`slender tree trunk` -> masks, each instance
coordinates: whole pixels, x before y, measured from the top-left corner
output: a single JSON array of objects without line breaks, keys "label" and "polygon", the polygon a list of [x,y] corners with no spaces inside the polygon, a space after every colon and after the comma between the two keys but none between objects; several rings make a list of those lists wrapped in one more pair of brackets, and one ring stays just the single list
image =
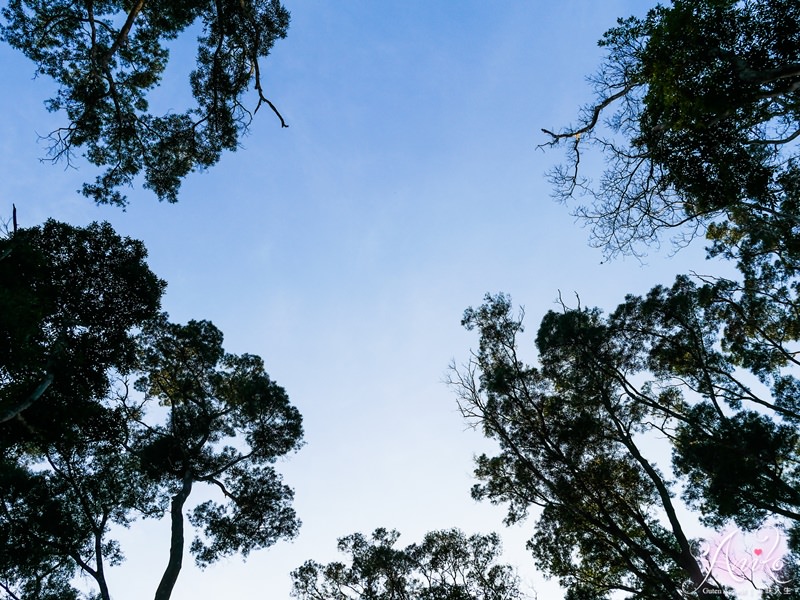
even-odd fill
[{"label": "slender tree trunk", "polygon": [[184,522],[183,507],[191,491],[193,482],[193,475],[191,469],[187,469],[184,475],[182,487],[180,491],[172,497],[171,506],[171,541],[169,557],[169,561],[155,595],[155,600],[169,600],[182,566],[182,562],[184,546]]},{"label": "slender tree trunk", "polygon": [[95,530],[95,545],[96,567],[96,574],[95,578],[99,586],[102,600],[111,600],[110,594],[107,582],[105,578],[104,570],[102,540],[103,531],[107,522],[108,514],[104,512],[103,520],[97,530]]},{"label": "slender tree trunk", "polygon": [[645,471],[656,488],[661,500],[661,504],[667,515],[673,536],[680,549],[673,558],[680,567],[686,572],[695,588],[695,592],[699,597],[711,596],[722,599],[728,598],[723,589],[711,580],[708,574],[704,574],[691,550],[690,543],[684,532],[671,499],[670,493],[660,474],[641,453],[630,435],[624,433],[619,424],[620,430],[620,440],[627,447],[629,452]]},{"label": "slender tree trunk", "polygon": [[97,580],[102,600],[111,600],[109,589],[106,581],[103,574]]}]

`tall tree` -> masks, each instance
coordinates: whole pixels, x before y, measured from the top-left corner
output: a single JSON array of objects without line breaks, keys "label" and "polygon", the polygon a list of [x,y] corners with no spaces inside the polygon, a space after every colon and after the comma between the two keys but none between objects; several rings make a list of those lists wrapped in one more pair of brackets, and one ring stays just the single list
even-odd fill
[{"label": "tall tree", "polygon": [[[687,498],[715,524],[734,518],[744,527],[754,527],[770,514],[797,522],[800,482],[797,478],[798,367],[800,266],[800,168],[796,141],[800,132],[800,5],[782,0],[676,0],[668,7],[658,6],[642,18],[624,19],[600,41],[609,53],[595,81],[600,98],[583,112],[579,125],[549,134],[552,145],[567,144],[570,164],[554,173],[557,192],[564,199],[583,192],[591,199],[578,213],[593,223],[595,241],[609,253],[634,251],[641,242],[657,242],[664,230],[687,225],[690,238],[701,230],[710,242],[709,255],[735,261],[740,278],[679,277],[672,287],[657,286],[644,298],[630,297],[606,321],[618,343],[639,348],[639,375],[654,377],[653,384],[693,400],[681,412],[670,416],[674,465],[686,478]],[[583,147],[598,146],[608,159],[608,167],[598,186],[592,187],[578,169]]]},{"label": "tall tree", "polygon": [[[157,600],[170,598],[182,566],[185,545],[186,511],[196,534],[189,548],[200,567],[236,553],[243,555],[297,534],[299,523],[290,505],[293,495],[271,464],[278,458],[299,448],[302,436],[301,418],[284,391],[266,375],[261,359],[252,355],[233,355],[223,352],[221,332],[208,322],[191,322],[184,326],[169,323],[164,316],[146,325],[139,339],[141,346],[136,367],[138,395],[123,387],[99,402],[92,419],[70,425],[59,438],[31,427],[29,443],[23,445],[4,438],[0,444],[0,584],[10,597],[80,597],[68,582],[79,570],[95,582],[100,599],[111,600],[107,570],[123,560],[122,548],[111,536],[113,526],[128,526],[135,518],[168,518],[171,530],[163,575],[154,595]],[[191,492],[200,484],[216,489],[215,498],[193,505],[189,503]]]},{"label": "tall tree", "polygon": [[[674,481],[680,476],[683,499],[707,525],[720,528],[733,519],[740,527],[753,530],[769,520],[783,520],[793,555],[784,556],[785,565],[765,564],[758,586],[794,579],[800,527],[800,480],[798,469],[798,387],[794,341],[787,341],[779,319],[750,323],[732,318],[742,313],[740,291],[727,280],[711,280],[700,285],[683,275],[670,287],[657,286],[644,297],[632,296],[606,317],[596,309],[572,309],[546,314],[536,339],[541,367],[527,368],[517,357],[516,338],[522,322],[511,315],[507,297],[488,298],[485,306],[467,312],[464,323],[481,331],[481,346],[472,363],[454,379],[462,399],[462,412],[482,425],[487,435],[500,441],[501,456],[479,458],[476,474],[485,482],[474,490],[476,497],[509,503],[509,520],[521,519],[533,504],[543,508],[531,548],[542,565],[579,593],[600,593],[609,581],[589,577],[614,566],[606,547],[596,553],[597,564],[584,555],[604,532],[610,545],[631,556],[641,542],[636,535],[654,536],[668,522],[678,547],[691,546],[677,518]],[[617,565],[617,576],[644,580],[651,575],[629,559]],[[643,515],[661,515],[650,532],[640,520],[625,521],[638,510]],[[767,316],[784,308],[770,309],[772,299],[761,297],[761,313]],[[665,548],[641,546],[642,554],[656,559]],[[646,457],[653,444],[659,444],[660,464]],[[715,574],[700,560],[703,577]],[[679,574],[660,566],[669,581]],[[672,468],[662,460],[672,453]],[[573,563],[576,545],[581,561]],[[665,554],[679,564],[679,555]],[[570,527],[576,537],[567,542]]]},{"label": "tall tree", "polygon": [[[521,519],[533,504],[542,508],[530,549],[549,573],[559,576],[573,598],[606,597],[610,590],[628,591],[635,598],[680,597],[674,582],[688,577],[688,590],[713,595],[727,593],[698,562],[677,516],[674,480],[682,476],[685,500],[715,526],[732,519],[745,528],[755,527],[769,517],[784,518],[794,551],[798,551],[798,406],[799,276],[800,168],[796,141],[800,135],[800,4],[786,0],[675,0],[638,18],[623,19],[599,42],[609,53],[594,81],[599,98],[583,110],[578,124],[556,131],[545,130],[551,146],[566,145],[569,163],[551,174],[559,198],[589,197],[577,214],[593,225],[593,241],[609,255],[642,251],[642,244],[658,243],[665,231],[679,232],[673,241],[682,244],[703,233],[710,242],[708,254],[736,262],[739,278],[679,277],[671,287],[657,286],[644,297],[631,296],[606,318],[596,308],[547,313],[537,335],[540,368],[529,367],[517,359],[515,338],[521,327],[505,297],[489,297],[483,307],[466,313],[464,324],[481,332],[481,345],[471,364],[454,378],[462,399],[462,411],[501,444],[500,456],[479,458],[475,496],[509,504],[509,520]],[[589,146],[601,150],[608,166],[596,186],[585,174],[581,156]],[[672,467],[650,461],[644,448],[657,438],[672,455]]]},{"label": "tall tree", "polygon": [[501,549],[497,534],[467,536],[457,529],[429,532],[420,544],[412,544],[404,548],[395,548],[400,533],[379,528],[368,538],[358,532],[338,540],[339,551],[350,555],[351,565],[335,562],[325,565],[310,560],[292,573],[293,585],[292,595],[300,600],[478,600],[515,600],[523,597],[518,588],[518,581],[510,566],[495,564]]},{"label": "tall tree", "polygon": [[[9,597],[77,598],[69,582],[75,568],[75,558],[90,547],[92,532],[99,526],[74,498],[70,485],[51,477],[43,465],[69,473],[77,456],[94,466],[114,464],[114,470],[94,478],[94,489],[110,489],[129,471],[109,452],[110,442],[121,438],[120,414],[107,406],[106,399],[116,378],[131,372],[136,362],[135,330],[157,315],[165,283],[156,277],[145,264],[146,250],[141,242],[118,236],[107,223],[80,228],[50,220],[40,227],[18,229],[0,242],[0,459],[0,490],[2,497],[0,567],[0,584]],[[46,542],[54,530],[59,532],[59,548]],[[70,450],[59,464],[53,447]],[[111,514],[100,515],[98,519],[107,521]]]},{"label": "tall tree", "polygon": [[[527,490],[534,478],[520,474],[519,463],[529,456],[534,443],[524,441],[535,429],[521,416],[534,410],[521,389],[554,390],[560,409],[540,409],[541,425],[549,435],[574,440],[582,453],[592,445],[581,437],[599,426],[605,432],[612,409],[633,434],[624,445],[636,457],[635,444],[661,438],[671,448],[674,470],[663,479],[663,491],[673,489],[668,481],[682,475],[683,496],[707,524],[721,528],[730,519],[751,530],[771,518],[783,519],[789,531],[790,546],[797,553],[800,492],[798,445],[797,314],[796,279],[785,276],[792,262],[784,269],[764,261],[758,279],[749,275],[758,269],[748,264],[743,284],[721,278],[679,276],[672,287],[657,286],[644,297],[631,296],[606,318],[597,309],[547,314],[537,338],[542,368],[531,372],[529,385],[513,369],[514,360],[503,358],[498,350],[478,354],[473,366],[480,379],[463,378],[458,382],[467,395],[467,414],[484,422],[487,433],[513,449],[503,459],[482,459],[477,473],[489,483],[475,491],[481,497],[512,502],[519,498],[517,519],[526,504],[538,502]],[[500,317],[509,306],[498,298],[486,308],[468,313],[467,325],[495,322],[488,335],[482,325],[482,340],[507,337],[515,324]],[[575,523],[576,497],[562,514],[552,509],[552,498],[546,501],[539,527],[553,517],[552,532],[564,533],[564,522]],[[620,485],[616,474],[597,480],[597,498],[602,498],[616,519],[625,509],[610,503]],[[557,434],[577,406],[584,407],[588,404],[593,408],[575,423],[575,433]],[[761,573],[780,583],[796,578],[793,556],[788,559],[784,571]],[[589,401],[604,388],[597,381],[610,385],[603,411]],[[548,538],[540,536],[532,547],[542,561],[549,557],[554,546],[537,546]],[[494,394],[515,396],[519,404],[491,401],[491,386],[499,384]],[[577,525],[579,534],[596,537],[591,522]],[[567,453],[558,469],[568,472],[576,455]],[[603,433],[597,438],[608,452],[610,441],[623,441]],[[569,486],[579,486],[583,498],[589,483],[571,478]],[[581,594],[596,590],[599,583],[590,581]],[[622,528],[610,538],[629,537]],[[629,492],[625,501],[642,502]],[[761,597],[772,597],[779,592],[766,590]],[[630,566],[620,569],[629,576],[635,570]],[[547,446],[544,436],[535,442]]]},{"label": "tall tree", "polygon": [[[705,230],[712,240],[731,250],[745,237],[793,250],[797,217],[798,152],[795,141],[800,133],[800,6],[792,0],[674,0],[670,6],[657,6],[643,18],[620,19],[619,26],[608,31],[600,43],[609,53],[594,81],[599,99],[584,109],[577,124],[558,131],[544,130],[553,145],[565,144],[568,149],[568,164],[552,173],[558,196],[564,199],[586,193],[591,201],[577,210],[579,215],[593,224],[594,241],[610,254],[641,251],[641,243],[658,242],[662,231],[681,227],[678,242]],[[608,167],[596,187],[579,169],[582,150],[594,146],[605,154]]]},{"label": "tall tree", "polygon": [[617,343],[598,311],[582,309],[546,314],[536,339],[541,368],[526,366],[517,355],[517,336],[522,330],[522,319],[514,316],[508,296],[487,297],[484,306],[466,311],[463,325],[480,333],[480,345],[471,362],[452,377],[463,413],[501,446],[498,456],[479,456],[475,475],[482,481],[473,490],[473,497],[508,504],[507,523],[524,519],[533,506],[542,509],[529,545],[540,569],[559,578],[569,598],[608,598],[612,592],[627,592],[630,598],[682,598],[686,595],[725,597],[727,592],[701,566],[681,520],[671,479],[648,454],[642,440],[665,429],[663,423],[681,400],[668,390],[653,397],[634,388],[626,374],[636,370],[640,359],[633,347]]},{"label": "tall tree", "polygon": [[207,484],[220,494],[220,501],[206,501],[194,507],[188,521],[201,532],[195,537],[190,547],[198,565],[203,566],[234,553],[246,555],[252,550],[273,545],[278,539],[295,537],[300,524],[290,504],[293,494],[271,465],[278,457],[299,449],[302,437],[301,415],[290,403],[284,390],[266,375],[262,359],[253,355],[233,355],[223,352],[221,332],[210,323],[193,321],[183,327],[163,321],[145,329],[142,362],[143,376],[135,385],[146,397],[168,407],[168,417],[161,425],[149,425],[142,419],[137,420],[143,429],[137,442],[137,453],[145,463],[147,474],[170,495],[171,542],[168,562],[155,595],[156,600],[168,599],[180,571],[184,545],[184,507],[195,484]]},{"label": "tall tree", "polygon": [[719,525],[731,517],[747,528],[755,527],[771,515],[792,520],[796,531],[800,520],[800,478],[797,470],[800,411],[798,400],[796,315],[792,303],[788,306],[772,293],[743,291],[728,280],[711,280],[699,285],[683,275],[670,287],[657,286],[644,297],[630,296],[604,321],[616,343],[636,349],[637,367],[626,375],[627,379],[651,376],[651,386],[666,390],[673,399],[687,399],[662,409],[665,421],[672,422],[673,459],[678,471],[686,476],[686,497],[704,514],[707,521]]},{"label": "tall tree", "polygon": [[[130,2],[11,0],[2,11],[3,22],[0,28],[1,37],[36,63],[37,73],[51,76],[59,86],[56,95],[46,102],[48,110],[66,112],[67,124],[50,133],[50,159],[70,163],[77,148],[84,148],[84,157],[92,164],[105,169],[93,183],[83,184],[82,193],[98,202],[125,205],[125,198],[118,188],[131,185],[141,172],[144,176],[144,184],[162,200],[176,202],[182,179],[189,173],[216,165],[223,150],[236,150],[239,138],[248,128],[253,115],[264,103],[272,109],[285,127],[284,119],[265,95],[260,60],[267,56],[276,40],[285,37],[290,17],[278,0],[199,0],[176,2],[137,0]],[[196,105],[182,112],[172,110],[160,117],[149,112],[148,93],[157,86],[169,61],[167,44],[197,23],[202,29],[197,46],[197,66],[188,79]],[[253,87],[254,101],[248,106],[243,96]]]},{"label": "tall tree", "polygon": [[[0,554],[0,590],[5,598],[81,598],[71,581],[79,570],[95,582],[99,598],[110,600],[107,570],[124,559],[122,550],[111,536],[112,527],[127,526],[136,518],[169,516],[171,527],[170,549],[156,599],[169,599],[182,565],[186,508],[192,508],[189,520],[198,533],[190,548],[201,566],[235,553],[245,554],[296,534],[299,524],[291,507],[292,493],[271,465],[278,458],[300,447],[302,436],[301,418],[281,387],[269,378],[259,357],[224,353],[221,332],[209,322],[191,322],[184,326],[172,324],[157,311],[165,284],[147,268],[143,243],[118,236],[108,224],[93,224],[82,229],[50,220],[41,227],[19,229],[0,241]],[[217,498],[193,506],[187,503],[192,489],[203,483],[217,490]],[[135,378],[133,391],[127,382]]]}]

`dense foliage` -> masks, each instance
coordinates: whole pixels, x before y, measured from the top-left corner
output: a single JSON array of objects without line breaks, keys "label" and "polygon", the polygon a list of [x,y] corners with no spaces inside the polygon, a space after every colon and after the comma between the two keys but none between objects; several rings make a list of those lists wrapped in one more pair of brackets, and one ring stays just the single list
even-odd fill
[{"label": "dense foliage", "polygon": [[[676,0],[669,6],[657,6],[643,18],[620,19],[619,26],[607,32],[600,43],[609,53],[594,81],[599,101],[585,109],[577,125],[556,132],[546,131],[554,145],[567,144],[570,162],[552,174],[561,199],[587,193],[590,201],[577,212],[593,224],[594,241],[610,253],[640,251],[642,243],[658,242],[663,229],[680,228],[681,235],[691,237],[713,222],[709,237],[735,243],[741,229],[772,229],[775,239],[795,228],[798,170],[797,139],[800,134],[800,6],[792,0]],[[579,170],[580,154],[588,147],[600,148],[607,162],[606,172],[596,185]]]},{"label": "dense foliage", "polygon": [[540,569],[560,579],[570,598],[606,598],[610,592],[625,591],[637,598],[682,598],[681,582],[716,595],[721,591],[702,571],[677,510],[672,483],[645,449],[647,437],[664,430],[662,423],[677,402],[670,393],[652,397],[635,389],[623,375],[637,366],[639,357],[633,346],[615,343],[596,311],[576,310],[547,314],[536,337],[541,368],[525,365],[516,355],[522,322],[514,316],[507,296],[487,297],[485,305],[465,312],[464,325],[480,332],[480,347],[464,370],[454,372],[453,380],[464,416],[480,425],[487,436],[499,442],[500,452],[495,456],[479,456],[475,475],[483,482],[473,489],[474,498],[507,503],[509,524],[525,518],[534,505],[542,509],[529,545]]},{"label": "dense foliage", "polygon": [[[517,521],[539,506],[531,547],[539,567],[560,578],[569,598],[606,598],[621,593],[632,599],[736,595],[724,586],[687,534],[679,497],[709,525],[720,529],[731,521],[749,531],[777,518],[793,553],[751,582],[764,598],[796,595],[767,583],[796,581],[796,555],[800,547],[799,421],[800,283],[800,173],[796,140],[800,134],[800,5],[782,0],[676,0],[650,10],[645,18],[625,18],[600,41],[609,54],[595,82],[600,98],[583,112],[579,125],[550,133],[551,145],[567,144],[569,164],[552,174],[560,198],[589,197],[577,213],[593,225],[594,241],[609,254],[641,251],[641,245],[660,241],[663,231],[680,227],[682,244],[702,232],[710,243],[707,256],[733,262],[736,276],[682,276],[641,296],[632,295],[606,316],[597,308],[568,308],[545,315],[536,337],[538,366],[528,366],[517,357],[521,324],[507,296],[488,296],[482,307],[467,310],[463,325],[480,333],[480,347],[467,366],[453,373],[463,413],[500,444],[499,454],[477,459],[475,497],[508,504],[508,521]],[[596,186],[583,176],[580,154],[589,146],[602,150],[607,169]]]},{"label": "dense foliage", "polygon": [[[118,236],[108,224],[93,224],[83,229],[50,220],[40,227],[22,229],[0,241],[0,422],[5,422],[27,409],[26,418],[33,424],[42,417],[57,422],[70,418],[80,404],[101,398],[108,392],[110,370],[124,373],[132,368],[135,358],[132,330],[157,314],[165,284],[150,271],[145,262],[146,250],[141,242]],[[42,403],[34,405],[41,396]]]},{"label": "dense foliage", "polygon": [[[173,324],[158,310],[165,285],[147,267],[142,243],[118,236],[108,223],[79,228],[49,220],[43,227],[18,230],[14,212],[13,231],[0,241],[0,593],[4,598],[75,599],[88,597],[74,586],[78,573],[95,586],[91,598],[111,599],[106,571],[124,559],[123,550],[113,537],[114,527],[127,526],[139,517],[170,519],[169,557],[154,598],[169,599],[182,566],[186,515],[196,533],[189,549],[201,567],[232,554],[244,554],[296,535],[300,524],[291,506],[293,494],[272,466],[276,459],[300,448],[303,422],[282,388],[269,378],[260,357],[225,353],[220,330],[207,321]],[[66,115],[66,124],[50,134],[50,159],[70,164],[79,149],[88,162],[105,170],[81,192],[99,203],[126,204],[120,188],[132,185],[139,175],[159,199],[176,202],[181,181],[188,173],[215,165],[224,150],[235,150],[254,113],[265,103],[286,127],[282,116],[266,96],[260,62],[287,30],[290,16],[277,0],[193,2],[84,2],[12,0],[1,9],[0,36],[36,63],[36,73],[50,76],[58,86],[46,108]],[[189,30],[198,31],[196,64],[188,79],[195,106],[158,116],[150,111],[150,95],[166,71],[170,43]],[[191,505],[189,496],[198,485],[210,486],[209,500]],[[252,103],[244,97],[252,89]]]},{"label": "dense foliage", "polygon": [[351,562],[349,566],[339,562],[323,565],[310,560],[292,573],[294,583],[293,596],[301,600],[394,600],[405,599],[434,600],[513,600],[521,598],[516,577],[509,566],[495,563],[501,551],[497,534],[467,536],[457,529],[429,532],[420,544],[412,544],[404,548],[395,548],[400,533],[378,528],[369,539],[358,533],[340,539],[338,545],[340,551],[349,555]]},{"label": "dense foliage", "polygon": [[[182,566],[186,512],[196,533],[189,549],[201,567],[232,554],[244,554],[296,535],[300,524],[291,506],[292,494],[272,465],[276,458],[298,450],[302,437],[301,415],[290,403],[284,390],[268,377],[259,356],[226,354],[222,346],[222,333],[207,320],[175,325],[156,312],[163,284],[146,268],[142,244],[118,237],[108,225],[93,225],[81,230],[50,221],[44,227],[17,231],[4,241],[0,269],[9,279],[2,298],[6,315],[21,317],[3,322],[4,351],[0,392],[9,409],[0,429],[0,588],[7,598],[83,598],[72,582],[79,571],[92,580],[101,599],[111,599],[106,572],[125,558],[111,527],[128,525],[137,518],[170,518],[169,558],[154,598],[169,599]],[[205,484],[217,492],[210,499],[193,506],[188,503],[193,488]]]},{"label": "dense foliage", "polygon": [[[125,205],[125,198],[118,188],[131,185],[140,173],[144,175],[144,184],[162,200],[176,202],[181,181],[188,173],[215,165],[224,150],[235,150],[254,113],[265,102],[287,126],[264,92],[260,60],[267,56],[276,40],[285,37],[290,17],[278,0],[200,0],[176,2],[67,1],[11,0],[3,10],[0,32],[4,40],[35,62],[37,73],[52,77],[59,86],[56,95],[47,101],[48,110],[66,113],[67,124],[50,134],[50,158],[70,162],[76,149],[83,147],[87,161],[106,170],[92,183],[85,183],[81,192],[97,202]],[[159,84],[169,60],[168,44],[193,26],[199,26],[196,66],[188,80],[197,105],[181,112],[171,109],[162,116],[149,113],[148,94]],[[256,98],[249,107],[243,97],[252,86]]]}]

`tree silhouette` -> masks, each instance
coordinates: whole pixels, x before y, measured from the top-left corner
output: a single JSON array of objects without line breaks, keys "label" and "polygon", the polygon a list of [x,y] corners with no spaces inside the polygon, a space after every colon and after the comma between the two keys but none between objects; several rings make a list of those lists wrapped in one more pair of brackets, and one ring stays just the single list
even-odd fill
[{"label": "tree silhouette", "polygon": [[[236,150],[240,135],[247,131],[254,113],[264,104],[270,107],[286,128],[284,119],[265,95],[260,60],[267,56],[276,40],[285,37],[290,17],[278,0],[231,0],[168,2],[95,2],[11,0],[2,11],[4,21],[0,27],[2,38],[35,62],[37,73],[52,77],[59,86],[56,94],[46,102],[48,110],[66,113],[68,123],[50,134],[50,160],[71,162],[75,149],[84,148],[84,157],[92,164],[105,169],[93,183],[83,184],[82,193],[97,202],[124,205],[127,201],[118,188],[131,185],[141,172],[144,176],[144,185],[162,200],[176,202],[181,181],[188,173],[215,165],[224,150]],[[202,26],[197,48],[196,68],[188,80],[197,105],[182,112],[172,110],[160,117],[149,112],[148,93],[159,84],[169,59],[167,44],[195,24]],[[251,87],[256,98],[249,108],[243,98]]]}]

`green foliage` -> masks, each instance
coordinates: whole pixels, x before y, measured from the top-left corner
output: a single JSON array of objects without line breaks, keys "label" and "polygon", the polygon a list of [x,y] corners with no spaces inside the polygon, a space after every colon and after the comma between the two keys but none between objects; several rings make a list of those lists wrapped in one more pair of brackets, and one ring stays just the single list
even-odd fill
[{"label": "green foliage", "polygon": [[149,425],[137,433],[136,449],[140,456],[147,457],[148,475],[166,489],[178,489],[188,478],[193,482],[210,484],[221,493],[222,501],[208,501],[194,508],[189,521],[203,533],[192,542],[191,549],[201,567],[236,552],[246,555],[252,550],[273,545],[278,539],[296,536],[299,524],[290,505],[293,494],[270,465],[275,459],[298,449],[302,438],[302,417],[291,404],[284,390],[267,376],[261,358],[253,355],[233,355],[223,352],[221,332],[208,321],[192,321],[183,327],[160,319],[148,325],[142,335],[141,368],[144,374],[134,385],[149,400],[168,407],[168,418],[161,424]]},{"label": "green foliage", "polygon": [[[759,527],[769,517],[787,519],[795,551],[800,519],[800,487],[796,360],[796,336],[791,334],[795,302],[781,303],[766,292],[742,289],[729,280],[711,280],[698,284],[681,275],[671,288],[656,287],[643,297],[631,296],[607,317],[595,309],[567,309],[545,315],[536,337],[540,368],[528,367],[518,359],[516,336],[523,330],[507,296],[488,297],[482,307],[465,311],[464,325],[481,333],[479,350],[465,370],[454,377],[464,415],[481,425],[486,435],[500,443],[499,455],[478,457],[474,497],[508,505],[508,522],[526,518],[531,507],[541,507],[530,547],[539,567],[558,577],[573,597],[603,596],[611,590],[632,591],[634,597],[671,597],[670,582],[689,580],[696,589],[700,570],[676,513],[674,478],[682,477],[684,498],[710,526],[721,527],[730,519],[747,529]],[[664,474],[645,454],[643,442],[659,438],[671,449],[674,472]]]},{"label": "green foliage", "polygon": [[108,392],[110,371],[125,373],[133,367],[135,358],[132,330],[157,314],[165,284],[150,271],[145,262],[146,251],[141,242],[118,236],[107,223],[80,228],[50,220],[41,227],[20,230],[0,242],[0,317],[0,422],[5,422],[30,406],[25,414],[31,426],[45,427],[47,422],[60,425],[73,419],[79,405],[93,402]]},{"label": "green foliage", "polygon": [[[619,26],[608,31],[600,44],[608,49],[608,57],[594,80],[599,97],[596,104],[585,109],[578,125],[556,133],[545,130],[554,145],[563,142],[569,146],[568,165],[552,173],[558,196],[564,199],[586,193],[592,202],[578,209],[578,214],[593,224],[594,241],[609,253],[638,252],[640,243],[657,243],[663,229],[679,228],[690,237],[708,226],[707,237],[724,248],[736,247],[743,238],[780,243],[777,231],[797,227],[787,206],[796,206],[797,153],[794,141],[800,133],[800,8],[793,0],[756,0],[751,2],[675,0],[670,7],[657,6],[643,18],[620,19]],[[599,146],[609,165],[596,187],[578,171],[581,147]]]},{"label": "green foliage", "polygon": [[494,564],[501,551],[497,534],[467,536],[457,529],[429,532],[421,544],[413,544],[401,549],[395,547],[400,533],[378,528],[369,539],[359,532],[338,540],[339,551],[347,554],[351,559],[350,567],[337,561],[324,566],[313,561],[308,561],[292,573],[294,586],[292,595],[301,600],[397,600],[401,599],[438,600],[514,600],[522,597],[518,589],[518,582],[510,566]]},{"label": "green foliage", "polygon": [[[87,161],[106,170],[92,183],[85,183],[81,192],[99,203],[126,204],[119,187],[131,185],[138,174],[143,173],[145,185],[162,200],[176,202],[181,181],[190,172],[214,166],[224,150],[235,150],[255,111],[265,102],[280,116],[264,95],[259,60],[267,56],[275,41],[286,36],[290,16],[278,0],[162,2],[89,1],[81,3],[58,0],[11,0],[3,10],[0,32],[4,40],[36,62],[37,73],[51,76],[59,86],[56,95],[47,101],[48,110],[64,112],[69,123],[50,134],[50,158],[69,162],[76,148],[84,148]],[[197,105],[184,111],[157,116],[149,112],[148,93],[159,84],[169,58],[167,44],[197,23],[202,29],[198,42],[196,69],[190,74],[190,86]],[[254,108],[248,108],[242,99],[252,84],[258,100]]]},{"label": "green foliage", "polygon": [[479,350],[463,371],[454,370],[452,382],[459,396],[462,413],[500,445],[497,456],[479,456],[475,476],[481,481],[473,490],[474,497],[508,505],[507,521],[512,523],[527,517],[532,506],[541,508],[529,546],[541,570],[559,578],[571,598],[607,598],[614,592],[627,592],[631,598],[682,598],[678,588],[682,580],[720,592],[712,582],[706,583],[674,505],[674,484],[646,454],[641,444],[646,437],[669,432],[664,423],[684,402],[667,394],[674,407],[663,409],[660,398],[637,388],[629,378],[644,365],[636,348],[617,336],[614,327],[595,310],[580,309],[546,314],[536,338],[541,368],[528,367],[517,357],[517,336],[522,330],[521,318],[514,317],[508,296],[487,297],[481,308],[466,310],[463,325],[480,333]]},{"label": "green foliage", "polygon": [[775,290],[758,291],[739,288],[729,280],[708,281],[699,287],[686,277],[679,277],[671,288],[656,287],[644,298],[630,296],[608,319],[621,343],[631,344],[641,356],[639,372],[653,374],[659,387],[673,390],[673,397],[685,394],[690,403],[674,400],[663,412],[674,421],[673,462],[680,473],[686,476],[686,496],[712,523],[720,525],[724,519],[735,518],[743,527],[755,527],[769,514],[800,520],[800,481],[796,467],[798,443],[797,425],[800,415],[797,404],[794,347],[797,341],[794,311],[796,300],[778,301]]},{"label": "green foliage", "polygon": [[[593,353],[595,368],[617,373],[626,396],[652,412],[648,422],[655,423],[670,442],[675,473],[683,478],[685,499],[712,525],[719,526],[731,518],[744,528],[755,527],[769,516],[788,519],[796,534],[800,510],[800,481],[798,477],[798,344],[800,340],[799,299],[800,168],[796,141],[800,135],[800,4],[786,0],[677,0],[649,11],[645,18],[621,19],[600,43],[609,53],[595,81],[599,101],[585,110],[578,125],[550,135],[552,145],[567,143],[570,163],[552,176],[562,199],[585,193],[590,200],[577,213],[592,223],[594,241],[608,253],[637,252],[640,243],[658,243],[664,230],[683,227],[677,242],[683,244],[701,231],[709,242],[708,255],[735,262],[739,279],[679,276],[671,287],[658,286],[642,297],[631,296],[601,323],[608,345],[629,350],[631,357],[605,355],[581,336],[567,340],[567,347]],[[599,147],[607,160],[607,169],[596,187],[583,178],[577,167],[583,147]]]},{"label": "green foliage", "polygon": [[[157,314],[165,284],[146,267],[146,250],[140,242],[118,236],[108,224],[93,224],[83,229],[50,220],[41,227],[18,230],[0,242],[0,372],[0,507],[0,585],[11,597],[78,598],[70,582],[81,556],[91,555],[96,533],[105,531],[108,523],[126,524],[126,515],[117,508],[127,502],[138,502],[144,511],[153,498],[138,494],[135,470],[118,448],[126,442],[127,427],[121,411],[107,402],[115,378],[130,372],[136,365],[135,330]],[[103,551],[111,562],[120,557],[113,543],[105,543]],[[78,495],[76,485],[86,491]]]},{"label": "green foliage", "polygon": [[[0,547],[0,588],[7,592],[6,598],[53,598],[78,599],[78,594],[69,583],[75,569],[69,556],[59,556],[41,544],[37,538],[61,517],[60,509],[52,499],[52,492],[45,477],[37,476],[7,460],[0,464],[0,488],[3,492],[3,514],[0,520],[0,539],[4,540]],[[78,546],[83,541],[79,534],[77,539],[70,535],[75,533],[66,523],[63,537]],[[28,528],[34,516],[38,520],[35,532]]]},{"label": "green foliage", "polygon": [[118,431],[116,435],[96,436],[77,428],[62,439],[51,439],[40,436],[38,457],[23,454],[15,447],[2,444],[3,461],[0,465],[0,500],[3,510],[0,520],[3,559],[0,571],[17,588],[19,597],[80,597],[70,584],[79,568],[96,581],[102,598],[109,597],[104,574],[105,567],[120,563],[124,558],[117,541],[106,538],[110,525],[129,526],[134,513],[153,517],[163,512],[163,503],[141,474],[141,466],[137,458],[124,451],[126,431]]},{"label": "green foliage", "polygon": [[[201,567],[234,553],[244,554],[296,535],[299,523],[291,506],[292,494],[272,465],[277,458],[300,448],[303,422],[282,388],[269,378],[260,357],[225,353],[222,333],[207,320],[178,326],[156,312],[163,285],[144,265],[145,249],[139,242],[119,239],[107,224],[78,229],[49,221],[42,229],[21,230],[2,242],[10,251],[0,261],[0,271],[9,283],[1,300],[13,311],[30,318],[2,321],[6,351],[3,364],[2,398],[16,409],[0,426],[0,584],[9,598],[82,598],[70,583],[78,571],[95,581],[99,598],[110,600],[106,571],[124,559],[119,543],[109,537],[113,526],[127,526],[137,518],[162,518],[168,513],[171,525],[170,554],[156,598],[168,599],[180,570],[184,544],[184,511],[194,486],[203,483],[217,490],[212,499],[193,507],[188,519],[197,533],[190,549]],[[30,388],[52,372],[52,384],[31,402]],[[128,388],[127,377],[135,378],[134,391]]]}]

